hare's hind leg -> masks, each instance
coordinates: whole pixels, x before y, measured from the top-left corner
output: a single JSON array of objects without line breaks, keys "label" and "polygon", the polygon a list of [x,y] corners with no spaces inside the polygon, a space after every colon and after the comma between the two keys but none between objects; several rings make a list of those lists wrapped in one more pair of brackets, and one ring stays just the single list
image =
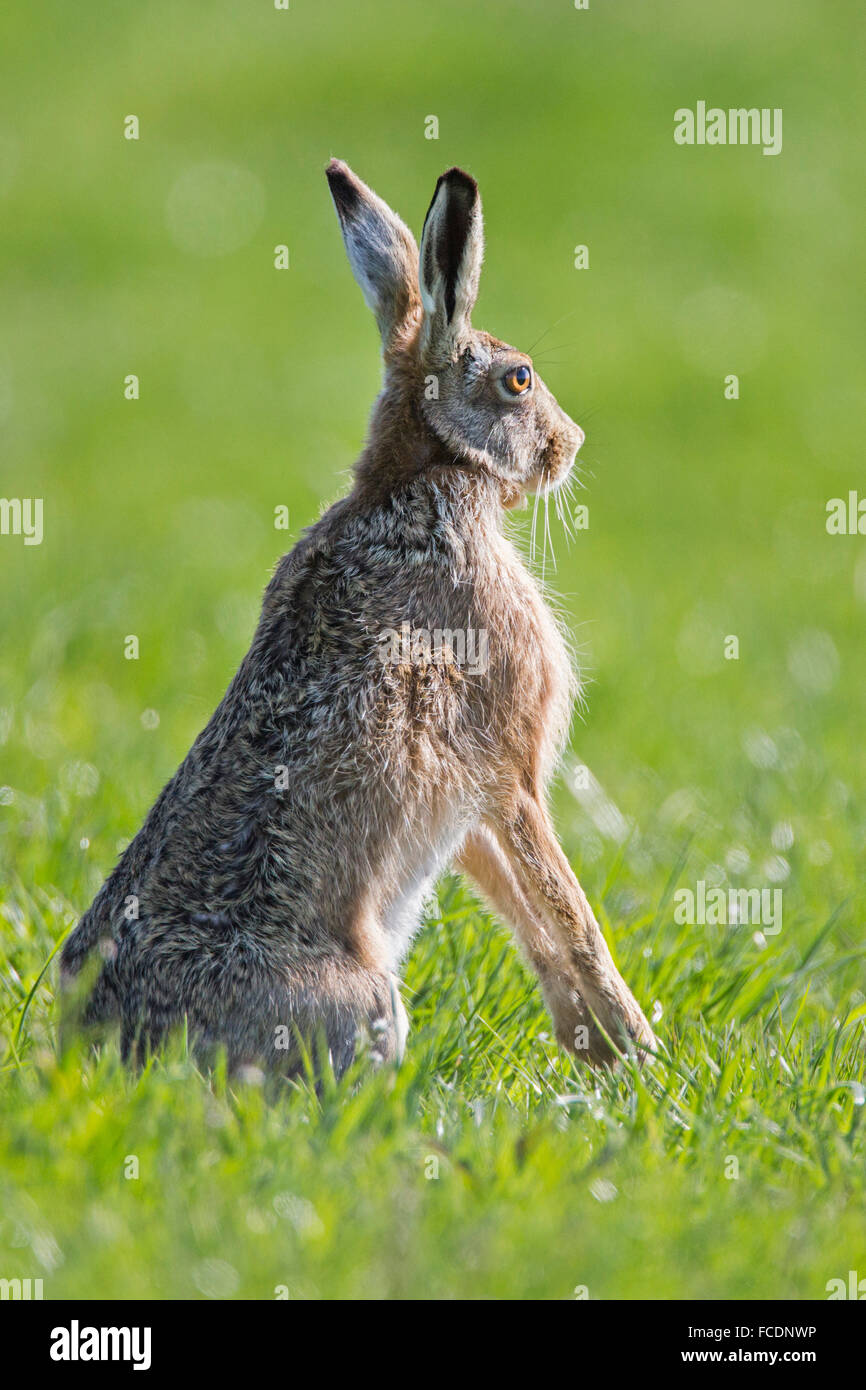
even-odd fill
[{"label": "hare's hind leg", "polygon": [[395,995],[390,975],[360,965],[346,952],[288,962],[265,956],[253,946],[238,945],[228,957],[216,959],[193,952],[185,957],[151,960],[128,987],[123,1002],[122,1050],[125,1057],[141,1061],[160,1046],[168,1033],[186,1027],[190,1042],[201,1059],[208,1062],[219,1048],[225,1050],[231,1072],[247,1066],[261,1068],[271,1075],[297,1076],[305,1070],[305,1054],[317,1073],[330,1065],[338,1078],[366,1050],[374,1064],[398,1060],[405,1035],[402,1005],[395,1009]]}]

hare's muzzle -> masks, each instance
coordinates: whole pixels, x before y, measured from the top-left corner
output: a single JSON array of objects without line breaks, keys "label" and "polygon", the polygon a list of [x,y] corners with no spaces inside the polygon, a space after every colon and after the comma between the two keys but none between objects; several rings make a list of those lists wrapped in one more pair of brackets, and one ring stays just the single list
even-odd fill
[{"label": "hare's muzzle", "polygon": [[555,430],[549,440],[542,457],[539,475],[543,485],[549,488],[556,488],[564,482],[573,467],[578,452],[584,441],[585,436],[583,430],[563,412]]}]

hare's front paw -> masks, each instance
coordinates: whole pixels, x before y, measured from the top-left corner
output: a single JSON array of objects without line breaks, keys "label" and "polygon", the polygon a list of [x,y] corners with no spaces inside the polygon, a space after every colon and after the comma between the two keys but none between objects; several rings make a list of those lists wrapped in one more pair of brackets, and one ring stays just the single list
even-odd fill
[{"label": "hare's front paw", "polygon": [[[590,996],[591,1006],[604,1031],[620,1051],[635,1051],[639,1062],[644,1063],[648,1051],[653,1052],[658,1050],[659,1044],[646,1017],[629,989],[619,976],[606,983],[602,990]],[[611,1047],[604,1041],[604,1055],[593,1060],[610,1063],[614,1059]]]},{"label": "hare's front paw", "polygon": [[557,991],[555,998],[549,998],[549,1003],[554,1022],[556,1039],[563,1049],[573,1053],[578,1059],[591,1063],[603,1060],[609,1050],[603,1035],[589,1012],[577,986],[562,988]]},{"label": "hare's front paw", "polygon": [[571,991],[568,1003],[561,994],[553,1010],[558,1043],[581,1059],[593,1065],[613,1065],[618,1058],[611,1041],[621,1053],[631,1050],[636,1051],[639,1062],[643,1063],[647,1053],[658,1050],[659,1044],[648,1021],[625,983],[618,978],[606,982],[602,988],[589,989],[582,986]]}]

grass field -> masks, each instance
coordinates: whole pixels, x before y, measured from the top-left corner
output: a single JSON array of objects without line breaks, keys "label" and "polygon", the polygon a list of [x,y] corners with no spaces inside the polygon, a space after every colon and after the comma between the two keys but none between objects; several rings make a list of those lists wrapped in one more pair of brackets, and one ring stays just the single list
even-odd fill
[{"label": "grass field", "polygon": [[[577,11],[564,0],[374,5],[162,0],[147,4],[6,6],[0,30],[0,494],[45,501],[42,544],[0,534],[0,1279],[43,1278],[45,1297],[376,1298],[825,1298],[828,1280],[866,1271],[864,884],[866,757],[863,730],[866,539],[826,532],[827,501],[862,487],[863,253],[864,17],[843,0],[733,0],[724,6],[628,0]],[[558,831],[627,976],[669,1052],[641,1074],[592,1075],[557,1051],[538,991],[505,933],[458,879],[446,879],[404,971],[412,1033],[402,1069],[266,1105],[260,1090],[198,1073],[181,1044],[137,1078],[123,1074],[115,1051],[56,1059],[56,950],[220,698],[252,635],[261,593],[276,558],[346,483],[378,382],[376,333],[348,269],[322,169],[331,154],[346,158],[418,231],[438,172],[456,162],[475,173],[484,196],[488,249],[475,323],[526,349],[587,438],[581,457],[589,524],[570,541],[555,520],[545,574],[582,655],[587,696],[554,797]],[[677,147],[672,113],[698,102],[784,109],[784,149]],[[781,892],[781,930],[679,922],[676,893],[700,884]],[[531,511],[510,523],[527,546]],[[275,246],[289,246],[289,270],[274,269]],[[123,138],[127,115],[139,116],[139,140]],[[289,534],[273,526],[278,506],[289,507]]]}]

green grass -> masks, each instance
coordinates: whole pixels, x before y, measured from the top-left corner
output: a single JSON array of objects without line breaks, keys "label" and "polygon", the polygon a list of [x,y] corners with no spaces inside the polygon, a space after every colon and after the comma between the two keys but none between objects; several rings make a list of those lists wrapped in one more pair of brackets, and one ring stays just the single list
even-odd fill
[{"label": "green grass", "polygon": [[[683,3],[507,3],[351,6],[171,3],[64,6],[54,0],[33,12],[7,7],[0,29],[0,494],[44,498],[45,540],[37,548],[0,536],[0,1278],[43,1277],[46,1297],[312,1297],[514,1297],[823,1298],[828,1279],[866,1272],[863,946],[866,755],[862,733],[866,539],[826,534],[825,502],[860,486],[863,322],[862,20],[850,4],[738,0],[717,9]],[[457,161],[480,178],[489,245],[476,322],[524,347],[547,330],[535,360],[564,405],[588,430],[582,458],[591,525],[570,545],[554,524],[556,600],[583,654],[588,698],[553,797],[558,831],[630,982],[668,1049],[644,1074],[591,1075],[558,1052],[535,985],[500,927],[456,879],[445,880],[404,972],[413,1032],[401,1071],[348,1079],[319,1098],[300,1087],[269,1105],[258,1088],[199,1074],[181,1045],[132,1078],[109,1047],[101,1057],[56,1056],[56,949],[217,703],[250,638],[262,589],[277,555],[345,484],[378,380],[375,332],[348,270],[322,172],[331,153],[345,157],[418,230],[438,172]],[[179,178],[214,161],[254,176],[237,248],[219,256],[192,250]],[[784,152],[676,148],[672,111],[697,101],[784,108]],[[783,930],[677,924],[674,892],[699,882],[783,890]],[[195,218],[202,252],[233,229],[218,195]],[[604,790],[588,798],[571,776],[580,760]],[[122,140],[126,114],[140,115],[141,141]],[[292,269],[273,270],[273,246],[287,243]],[[141,376],[141,400],[123,400],[127,373]],[[590,245],[590,270],[573,270],[575,244]],[[291,534],[272,527],[278,505],[290,506]],[[740,400],[723,399],[727,373],[740,374]],[[140,660],[123,659],[126,635],[140,637]],[[726,635],[739,636],[739,661],[723,659]],[[423,138],[429,113],[439,116],[440,140]],[[530,516],[512,522],[525,544]]]}]

